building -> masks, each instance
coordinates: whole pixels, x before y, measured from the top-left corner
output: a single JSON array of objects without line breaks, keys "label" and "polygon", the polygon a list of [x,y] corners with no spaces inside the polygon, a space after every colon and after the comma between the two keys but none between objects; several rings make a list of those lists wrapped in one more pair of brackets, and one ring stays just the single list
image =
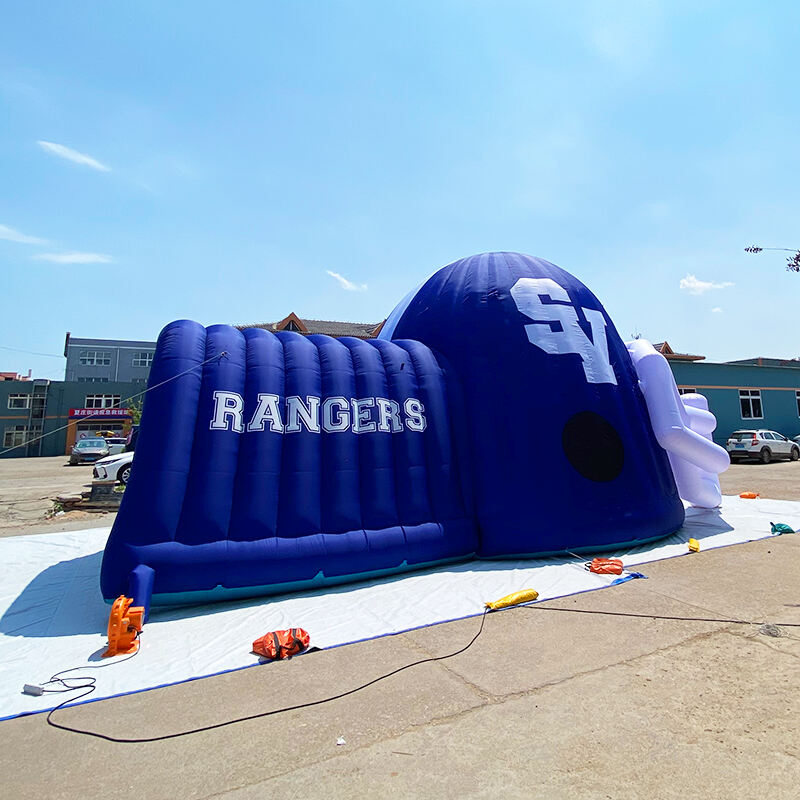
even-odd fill
[{"label": "building", "polygon": [[[67,362],[64,381],[32,380],[16,373],[0,373],[0,450],[15,447],[5,457],[65,454],[69,452],[77,439],[91,435],[100,430],[126,434],[133,420],[126,399],[138,396],[145,387],[155,349],[155,342],[74,338],[67,333],[64,351]],[[718,423],[713,439],[722,446],[734,430],[755,427],[776,430],[790,437],[800,434],[800,359],[751,358],[721,363],[707,362],[704,356],[676,352],[666,341],[654,345],[667,359],[681,393],[696,391],[706,396]],[[236,325],[239,329],[260,328],[274,332],[286,330],[309,335],[351,336],[362,339],[375,338],[384,323],[360,323],[305,319],[291,313],[279,321]]]},{"label": "building", "polygon": [[93,436],[100,430],[126,436],[132,423],[131,411],[124,401],[143,390],[142,384],[112,382],[106,383],[100,388],[83,383],[42,380],[0,382],[0,457],[53,456],[69,453],[78,439]]},{"label": "building", "polygon": [[72,337],[68,331],[65,339],[64,354],[66,358],[65,381],[83,383],[104,383],[117,382],[121,383],[146,384],[155,349],[155,342],[122,340],[94,339]]},{"label": "building", "polygon": [[713,437],[716,442],[723,445],[734,430],[759,428],[777,431],[791,438],[800,433],[800,361],[765,358],[753,358],[720,363],[706,362],[703,356],[675,353],[666,341],[654,346],[667,358],[681,394],[696,391],[708,399],[710,409],[717,418],[717,427]]},{"label": "building", "polygon": [[293,311],[288,316],[276,322],[268,322],[236,325],[237,329],[260,328],[271,332],[286,331],[298,332],[305,335],[322,334],[334,337],[353,337],[361,339],[376,338],[384,323],[361,323],[306,319],[299,318]]}]

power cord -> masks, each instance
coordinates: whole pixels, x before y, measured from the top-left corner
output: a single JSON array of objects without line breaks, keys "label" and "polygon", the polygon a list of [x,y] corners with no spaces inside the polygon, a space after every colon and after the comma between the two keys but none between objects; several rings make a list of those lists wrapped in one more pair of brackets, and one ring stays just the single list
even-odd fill
[{"label": "power cord", "polygon": [[[70,680],[83,680],[89,682],[73,687],[47,691],[60,692],[84,688],[88,690],[77,697],[66,700],[48,713],[46,720],[48,725],[67,732],[89,736],[110,742],[124,744],[152,743],[178,738],[301,709],[322,705],[354,694],[411,668],[427,663],[443,661],[464,653],[477,641],[484,629],[486,616],[490,609],[486,608],[482,614],[478,630],[466,645],[446,655],[421,659],[398,668],[349,690],[322,699],[266,711],[200,727],[152,737],[128,738],[118,737],[58,723],[52,719],[53,715],[68,703],[86,697],[95,690],[96,678],[84,676],[64,679],[57,676],[82,668],[75,668],[57,673],[46,683],[60,683],[65,687]],[[571,608],[562,608],[533,603],[510,607],[570,613],[691,622],[709,622],[744,625],[759,624],[748,620],[711,617],[694,617]],[[774,628],[786,627],[799,628],[800,623],[782,622],[770,624]],[[88,669],[96,669],[122,662],[116,661]],[[134,657],[136,652],[125,660]]]},{"label": "power cord", "polygon": [[[79,675],[71,677],[60,677],[70,672],[90,670],[96,670],[113,666],[132,659],[138,654],[140,647],[137,650],[123,658],[97,665],[88,665],[64,669],[51,676],[49,680],[37,685],[26,684],[23,691],[28,694],[40,696],[46,693],[70,693],[78,690],[85,689],[83,693],[66,699],[50,711],[47,718],[48,723],[51,715],[68,704],[78,701],[94,692],[97,687],[97,678],[89,675]],[[53,684],[60,686],[60,688],[45,688]],[[137,641],[141,635],[137,634]]]},{"label": "power cord", "polygon": [[[275,709],[196,728],[153,737],[131,738],[115,737],[97,732],[73,727],[55,722],[51,717],[70,700],[66,701],[49,712],[46,719],[48,725],[64,731],[85,735],[115,743],[131,744],[136,743],[153,743],[209,731],[244,722],[292,711],[324,704],[349,696],[413,667],[428,663],[441,661],[452,658],[468,650],[477,640],[483,632],[486,616],[490,609],[486,608],[482,614],[478,631],[466,645],[453,652],[443,656],[425,658],[405,665],[356,687],[338,694],[318,700]],[[91,688],[78,698],[88,696],[95,688],[93,683]]]}]

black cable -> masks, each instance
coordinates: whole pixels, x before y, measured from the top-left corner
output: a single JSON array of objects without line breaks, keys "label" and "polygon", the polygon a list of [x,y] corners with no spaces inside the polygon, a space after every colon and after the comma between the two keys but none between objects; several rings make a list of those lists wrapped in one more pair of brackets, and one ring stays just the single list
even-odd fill
[{"label": "black cable", "polygon": [[[50,711],[47,720],[56,711],[69,704],[88,696],[95,691],[97,678],[93,676],[81,675],[68,678],[58,677],[65,673],[74,671],[95,670],[116,665],[131,659],[137,655],[140,648],[122,659],[111,661],[97,665],[87,665],[65,669],[55,673],[49,680],[42,683],[41,687],[44,693],[61,693],[72,692],[82,689],[87,689],[82,694],[68,698]],[[54,683],[59,684],[64,688],[54,689],[48,689],[44,687]],[[69,681],[84,681],[78,685],[70,686]],[[137,641],[141,636],[141,632],[137,636]]]},{"label": "black cable", "polygon": [[[748,620],[733,619],[729,618],[695,617],[675,616],[629,612],[623,612],[546,606],[539,603],[522,606],[531,609],[537,609],[543,611],[550,611],[628,617],[677,621],[689,621],[752,625],[765,623],[758,623]],[[800,627],[800,623],[781,622],[773,624],[779,627]]]},{"label": "black cable", "polygon": [[[413,667],[428,663],[442,661],[457,656],[470,648],[483,632],[486,616],[490,609],[486,608],[483,613],[478,631],[466,645],[447,655],[422,659],[403,666],[361,685],[336,695],[318,700],[258,713],[188,730],[153,737],[133,738],[120,738],[88,730],[76,728],[55,722],[51,719],[53,714],[69,702],[68,699],[49,712],[46,719],[48,725],[64,731],[85,735],[115,743],[147,743],[158,742],[217,729],[236,724],[300,709],[313,707],[346,697]],[[93,684],[91,688],[76,700],[89,695],[95,688]]]},{"label": "black cable", "polygon": [[[262,712],[184,731],[152,737],[132,738],[122,738],[61,724],[52,720],[53,714],[70,702],[78,700],[91,694],[95,688],[95,678],[85,678],[92,683],[85,686],[88,690],[76,698],[70,698],[51,710],[45,719],[48,725],[63,731],[85,735],[111,742],[125,744],[158,742],[213,730],[244,722],[320,705],[349,696],[413,667],[428,663],[438,662],[457,656],[470,648],[483,632],[486,616],[490,609],[486,608],[483,613],[478,631],[466,645],[447,655],[422,659],[403,666],[347,691],[322,699]],[[675,621],[724,623],[729,624],[759,624],[748,620],[731,619],[708,617],[693,617],[569,608],[562,608],[533,603],[506,608],[502,610],[518,607],[537,610]],[[775,624],[779,627],[800,627],[800,623],[781,622]],[[122,662],[116,661],[88,669],[95,669]],[[74,670],[63,670],[51,678],[52,682],[58,675]],[[78,680],[85,676],[79,676],[65,680]],[[60,682],[65,685],[64,680],[59,678],[56,682]],[[84,688],[83,684],[72,689]]]}]

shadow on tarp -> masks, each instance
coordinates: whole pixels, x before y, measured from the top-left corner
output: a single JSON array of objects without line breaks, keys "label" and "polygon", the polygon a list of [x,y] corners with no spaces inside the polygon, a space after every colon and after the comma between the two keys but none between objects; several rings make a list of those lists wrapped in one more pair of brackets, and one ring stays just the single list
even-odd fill
[{"label": "shadow on tarp", "polygon": [[[99,588],[99,578],[103,552],[59,562],[43,570],[23,590],[0,619],[0,634],[33,638],[61,637],[105,632],[107,626],[109,607],[103,600]],[[356,591],[380,584],[388,586],[414,577],[434,573],[469,572],[487,572],[512,568],[527,569],[557,564],[576,563],[576,559],[568,556],[555,556],[546,558],[487,560],[476,559],[383,577],[308,590],[199,605],[153,607],[150,617],[151,622],[169,621],[216,614],[236,609],[266,605],[293,597],[319,597]],[[723,518],[719,509],[690,512],[682,529],[660,541],[664,544],[675,544],[687,541],[690,536],[700,540],[734,529]],[[619,547],[616,552],[629,555],[648,551],[654,546],[649,544],[631,548]],[[584,552],[580,559],[591,560],[591,554]]]},{"label": "shadow on tarp", "polygon": [[99,575],[103,553],[99,551],[93,554],[62,561],[48,567],[33,578],[14,600],[0,619],[0,634],[33,638],[63,637],[84,634],[95,634],[107,630],[108,607],[104,602],[99,589]]}]

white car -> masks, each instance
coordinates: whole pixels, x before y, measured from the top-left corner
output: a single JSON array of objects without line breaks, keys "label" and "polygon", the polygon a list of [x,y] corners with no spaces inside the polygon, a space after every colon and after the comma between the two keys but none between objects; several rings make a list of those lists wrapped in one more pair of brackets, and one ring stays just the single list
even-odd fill
[{"label": "white car", "polygon": [[117,480],[123,484],[127,484],[130,476],[131,468],[131,463],[134,456],[134,452],[123,452],[103,458],[95,462],[93,472],[94,479],[99,480]]},{"label": "white car", "polygon": [[113,437],[115,438],[106,437],[105,440],[109,451],[109,455],[116,455],[124,452],[128,441],[126,437]]},{"label": "white car", "polygon": [[732,461],[739,458],[749,458],[758,459],[765,464],[776,458],[786,458],[796,462],[800,456],[800,445],[777,432],[763,429],[739,430],[732,433],[727,442],[727,449]]}]

